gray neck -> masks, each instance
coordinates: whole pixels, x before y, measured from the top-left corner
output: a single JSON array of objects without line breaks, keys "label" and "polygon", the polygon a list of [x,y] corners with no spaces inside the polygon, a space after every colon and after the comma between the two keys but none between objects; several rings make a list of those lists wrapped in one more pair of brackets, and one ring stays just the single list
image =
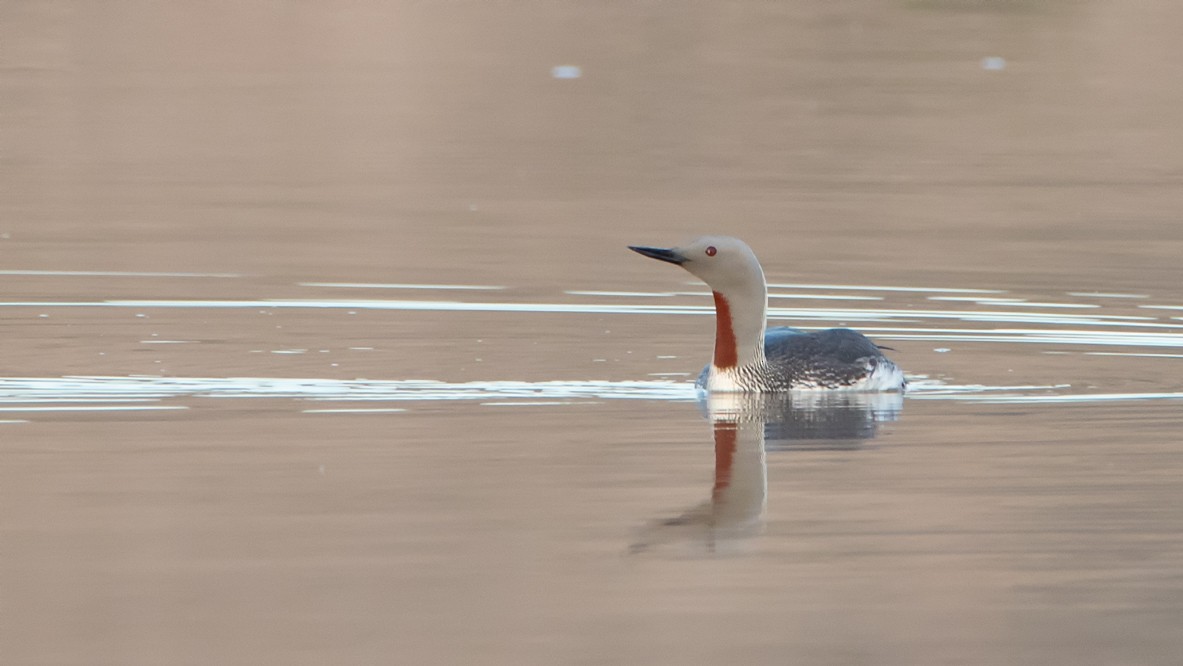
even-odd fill
[{"label": "gray neck", "polygon": [[717,323],[714,366],[721,370],[728,370],[732,363],[740,367],[763,367],[766,363],[764,344],[766,321],[767,296],[762,273],[757,284],[748,283],[736,288],[715,292]]},{"label": "gray neck", "polygon": [[767,304],[766,289],[762,279],[758,295],[751,297],[744,306],[745,312],[754,313],[746,316],[740,316],[736,313],[734,322],[737,345],[739,353],[739,365],[745,367],[766,365],[765,346],[766,316]]}]

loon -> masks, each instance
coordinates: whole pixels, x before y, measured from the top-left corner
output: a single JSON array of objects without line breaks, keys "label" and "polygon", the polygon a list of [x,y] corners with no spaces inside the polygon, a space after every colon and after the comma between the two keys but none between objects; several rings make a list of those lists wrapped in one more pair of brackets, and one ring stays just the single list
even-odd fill
[{"label": "loon", "polygon": [[716,332],[713,358],[697,379],[696,386],[709,392],[741,392],[754,393],[799,390],[903,391],[907,385],[903,372],[882,353],[882,349],[860,333],[844,328],[807,332],[787,327],[766,328],[767,288],[761,265],[750,247],[739,239],[722,236],[704,236],[682,247],[667,248],[628,246],[631,250],[648,257],[679,265],[706,283],[712,289],[716,313]]}]

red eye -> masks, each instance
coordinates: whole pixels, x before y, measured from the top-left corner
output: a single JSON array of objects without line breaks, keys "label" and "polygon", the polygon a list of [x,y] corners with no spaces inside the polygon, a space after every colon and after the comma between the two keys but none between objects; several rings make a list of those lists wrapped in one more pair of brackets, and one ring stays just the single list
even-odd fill
[{"label": "red eye", "polygon": [[712,257],[717,254],[717,249],[713,246],[708,246],[705,251],[706,255]]}]

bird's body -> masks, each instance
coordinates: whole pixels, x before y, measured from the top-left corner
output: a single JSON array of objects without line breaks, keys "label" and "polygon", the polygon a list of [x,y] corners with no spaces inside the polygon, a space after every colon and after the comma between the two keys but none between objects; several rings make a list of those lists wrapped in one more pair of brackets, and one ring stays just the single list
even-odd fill
[{"label": "bird's body", "polygon": [[697,387],[708,390],[721,391],[841,390],[882,391],[900,390],[904,384],[902,372],[865,336],[853,330],[840,328],[811,332],[785,327],[775,327],[765,331],[765,365],[737,366],[731,369],[715,367],[713,363],[704,367],[696,382]]},{"label": "bird's body", "polygon": [[706,282],[712,288],[716,310],[716,330],[714,356],[695,383],[699,388],[714,392],[767,392],[795,390],[901,391],[907,386],[902,371],[870,340],[856,331],[840,328],[809,332],[786,327],[766,328],[767,289],[762,269],[752,250],[739,239],[712,236],[698,239],[683,248],[629,247],[640,254],[680,265]]}]

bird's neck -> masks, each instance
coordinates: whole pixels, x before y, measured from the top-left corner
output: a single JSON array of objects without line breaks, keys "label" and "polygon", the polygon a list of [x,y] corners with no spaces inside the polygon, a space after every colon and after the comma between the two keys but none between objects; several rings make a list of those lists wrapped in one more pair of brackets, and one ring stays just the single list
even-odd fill
[{"label": "bird's neck", "polygon": [[726,295],[718,291],[713,292],[716,311],[716,330],[713,366],[718,371],[727,371],[735,368],[761,365],[765,364],[764,342],[766,315],[766,291],[762,288],[758,294]]}]

